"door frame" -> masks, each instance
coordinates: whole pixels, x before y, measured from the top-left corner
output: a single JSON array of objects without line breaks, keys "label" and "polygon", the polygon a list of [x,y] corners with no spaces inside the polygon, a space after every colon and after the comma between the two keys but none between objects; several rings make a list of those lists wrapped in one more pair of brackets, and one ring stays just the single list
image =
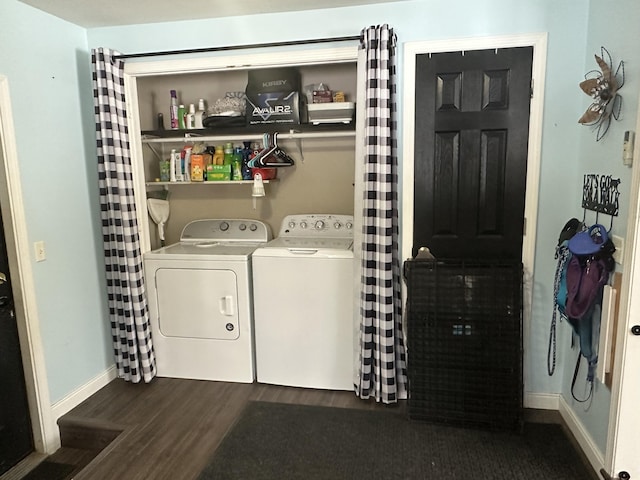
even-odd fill
[{"label": "door frame", "polygon": [[[537,224],[544,94],[547,48],[547,33],[536,33],[481,37],[470,37],[431,41],[405,42],[403,59],[404,67],[403,99],[402,178],[402,208],[401,258],[411,258],[413,237],[414,195],[415,88],[416,56],[422,54],[521,47],[533,47],[532,81],[534,86],[530,109],[528,153],[524,219],[525,224],[522,249],[522,258],[524,273],[523,296],[523,341],[525,346],[529,344],[533,286],[533,274],[535,255],[535,244]],[[523,402],[525,408],[557,408],[557,404],[551,405],[540,405],[540,399],[535,396],[528,396],[525,389]],[[529,368],[526,355],[523,359],[524,383],[526,387]]]},{"label": "door frame", "polygon": [[17,149],[8,81],[6,76],[0,74],[0,207],[2,211],[13,296],[30,414],[35,452],[51,454],[59,447],[60,442],[58,429],[52,414],[45,363],[39,324],[27,229],[24,210]]},{"label": "door frame", "polygon": [[213,53],[204,57],[196,55],[157,61],[145,60],[126,62],[124,68],[124,80],[126,96],[134,192],[140,241],[141,253],[145,253],[151,250],[151,243],[147,220],[148,215],[142,144],[141,127],[138,120],[139,116],[137,77],[226,71],[231,70],[247,70],[261,68],[313,65],[328,63],[332,64],[358,62],[359,45],[355,42],[350,46],[323,47],[299,50],[281,50],[277,48],[266,53],[245,53],[219,54]]},{"label": "door frame", "polygon": [[[640,418],[637,414],[637,407],[640,400],[640,380],[638,380],[638,365],[640,365],[640,340],[630,333],[631,327],[640,323],[640,297],[631,295],[640,282],[640,167],[638,163],[640,156],[640,141],[636,140],[634,147],[629,207],[627,223],[626,243],[628,248],[624,256],[620,297],[619,325],[617,331],[615,359],[612,384],[607,443],[604,462],[605,470],[616,479],[621,470],[630,472],[633,479],[640,470],[640,461],[637,454],[637,433],[640,429]],[[636,122],[636,131],[640,131],[640,100]]]}]

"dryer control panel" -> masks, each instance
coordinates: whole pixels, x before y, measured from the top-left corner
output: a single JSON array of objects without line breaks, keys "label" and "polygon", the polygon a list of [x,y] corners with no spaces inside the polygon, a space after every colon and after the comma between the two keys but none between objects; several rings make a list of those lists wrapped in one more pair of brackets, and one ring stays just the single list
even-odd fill
[{"label": "dryer control panel", "polygon": [[257,220],[243,219],[205,219],[190,222],[184,228],[181,235],[180,241],[189,243],[208,242],[216,241],[225,242],[268,242],[271,238],[271,233],[268,225],[263,222]]},{"label": "dryer control panel", "polygon": [[280,228],[279,237],[306,237],[321,238],[325,237],[330,238],[353,238],[353,215],[317,214],[302,214],[300,215],[289,215],[284,218]]}]

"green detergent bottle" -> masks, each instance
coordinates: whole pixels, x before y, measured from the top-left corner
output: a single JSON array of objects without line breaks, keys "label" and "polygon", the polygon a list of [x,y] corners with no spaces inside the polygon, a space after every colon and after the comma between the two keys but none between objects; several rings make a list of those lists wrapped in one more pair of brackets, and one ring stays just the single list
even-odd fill
[{"label": "green detergent bottle", "polygon": [[243,180],[242,169],[242,147],[235,147],[234,152],[232,158],[232,180],[239,181]]},{"label": "green detergent bottle", "polygon": [[230,142],[226,142],[224,148],[224,157],[223,164],[226,165],[232,165],[234,152],[233,145],[234,144]]}]

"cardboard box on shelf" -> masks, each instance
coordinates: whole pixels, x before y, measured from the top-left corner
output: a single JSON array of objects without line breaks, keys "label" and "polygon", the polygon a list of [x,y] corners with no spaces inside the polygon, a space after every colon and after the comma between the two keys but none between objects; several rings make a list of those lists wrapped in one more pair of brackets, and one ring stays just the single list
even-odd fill
[{"label": "cardboard box on shelf", "polygon": [[204,155],[200,154],[191,154],[191,182],[200,182],[204,180]]},{"label": "cardboard box on shelf", "polygon": [[274,69],[250,70],[248,76],[248,83],[246,89],[246,119],[248,125],[273,124],[299,124],[305,121],[304,99],[300,91],[300,74],[296,68],[275,68]]},{"label": "cardboard box on shelf", "polygon": [[328,103],[333,102],[333,98],[332,93],[330,90],[314,90],[312,93],[312,99],[313,99],[312,103]]},{"label": "cardboard box on shelf", "polygon": [[216,165],[210,164],[206,166],[207,176],[207,182],[212,181],[231,181],[231,165]]}]

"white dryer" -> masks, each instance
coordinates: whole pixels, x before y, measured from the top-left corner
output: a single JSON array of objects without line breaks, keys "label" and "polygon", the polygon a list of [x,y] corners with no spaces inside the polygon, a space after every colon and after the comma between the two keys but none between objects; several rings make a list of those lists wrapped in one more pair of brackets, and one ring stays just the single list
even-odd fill
[{"label": "white dryer", "polygon": [[251,254],[271,238],[269,227],[261,221],[237,219],[208,219],[194,221],[186,225],[182,232],[180,242],[145,254],[144,261],[147,294],[153,343],[155,352],[158,376],[195,379],[252,383],[255,379],[255,359],[254,355]]},{"label": "white dryer", "polygon": [[284,218],[278,237],[255,251],[253,255],[253,272],[257,381],[263,383],[322,389],[353,390],[354,350],[353,219],[350,215],[291,215]]}]

